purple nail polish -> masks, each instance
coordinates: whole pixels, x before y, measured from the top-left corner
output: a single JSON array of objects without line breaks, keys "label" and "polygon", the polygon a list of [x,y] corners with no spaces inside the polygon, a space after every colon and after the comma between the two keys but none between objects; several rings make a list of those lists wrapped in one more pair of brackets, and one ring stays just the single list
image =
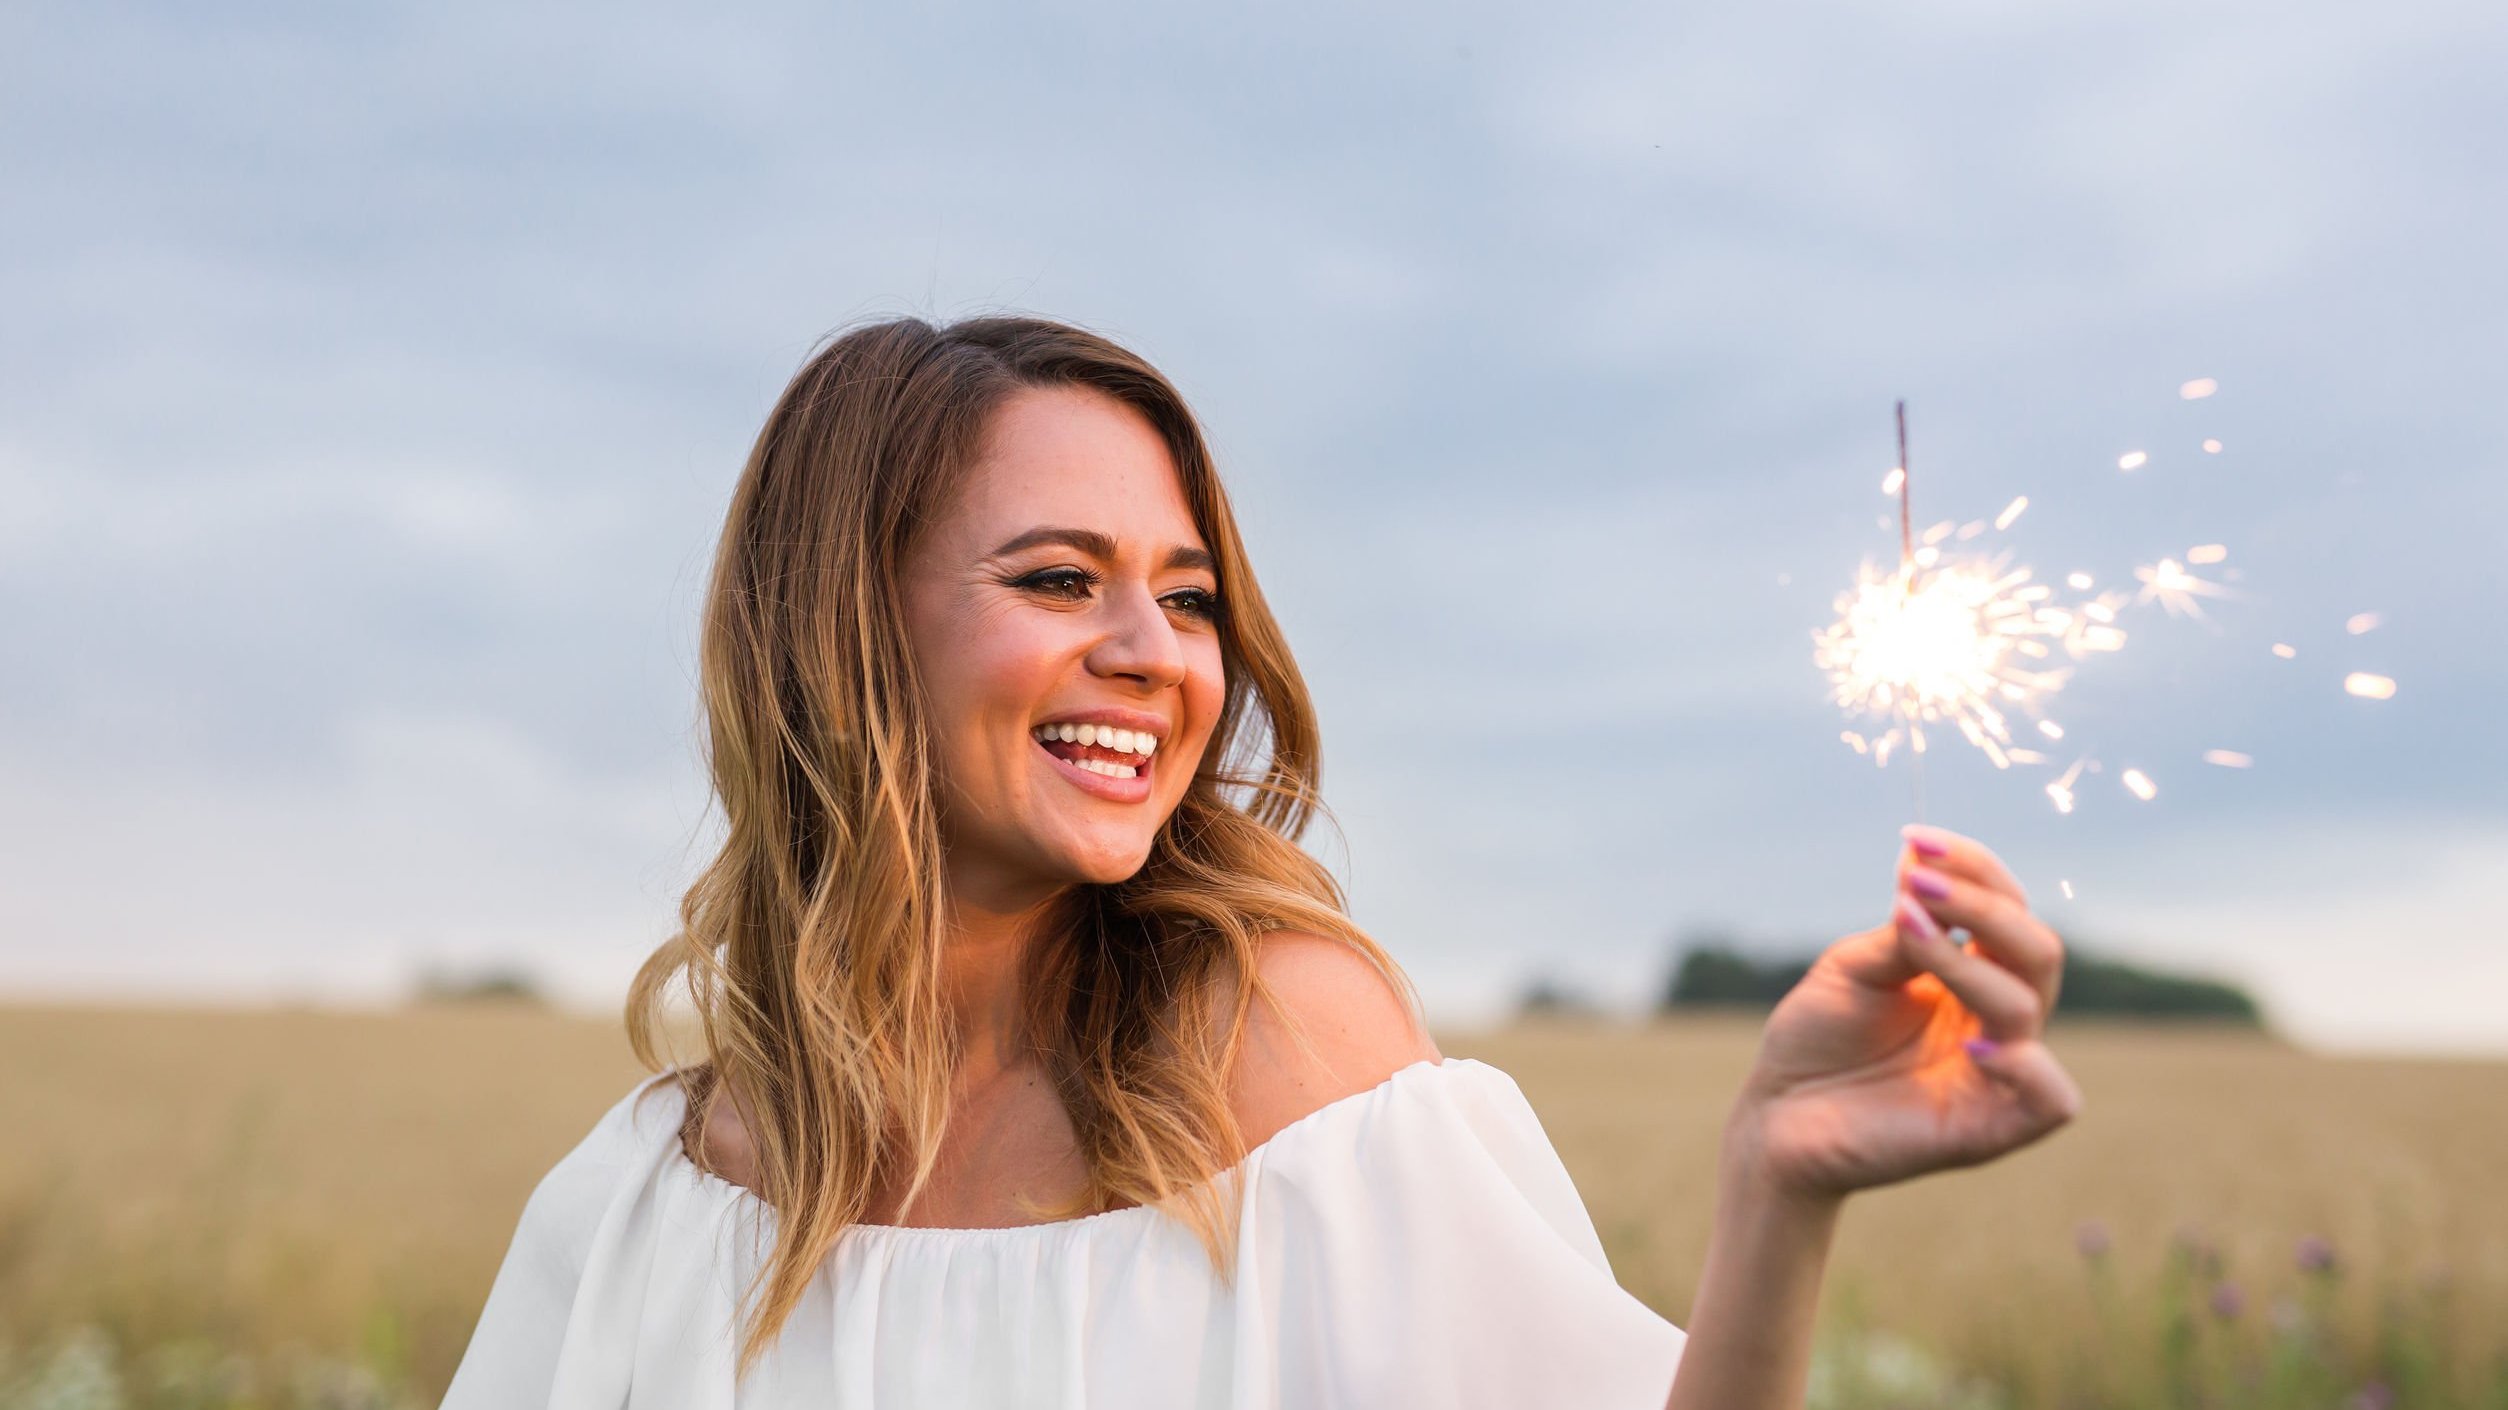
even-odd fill
[{"label": "purple nail polish", "polygon": [[1950,897],[1952,889],[1948,880],[1940,874],[1925,868],[1912,868],[1908,876],[1909,886],[1918,895],[1929,900],[1944,900]]},{"label": "purple nail polish", "polygon": [[1922,939],[1930,942],[1947,943],[1947,937],[1930,915],[1912,901],[1902,897],[1897,904],[1896,911],[1900,922]]},{"label": "purple nail polish", "polygon": [[1982,1037],[1974,1037],[1962,1042],[1963,1049],[1974,1059],[1983,1059],[1991,1056],[2000,1050],[2000,1044],[1994,1040]]},{"label": "purple nail polish", "polygon": [[1913,824],[1903,830],[1903,835],[1918,855],[1930,858],[1940,858],[1946,856],[1949,850],[1947,845],[1931,834]]}]

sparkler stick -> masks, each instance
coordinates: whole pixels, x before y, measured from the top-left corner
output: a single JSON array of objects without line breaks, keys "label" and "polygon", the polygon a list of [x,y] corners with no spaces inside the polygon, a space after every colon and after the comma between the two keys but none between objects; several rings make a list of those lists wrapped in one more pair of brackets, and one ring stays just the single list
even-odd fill
[{"label": "sparkler stick", "polygon": [[[1911,492],[1912,469],[1909,460],[1905,402],[1903,398],[1894,403],[1898,454],[1897,458],[1902,547],[1901,576],[1907,592],[1912,595],[1915,569],[1912,527]],[[1923,755],[1920,747],[1911,760],[1911,802],[1914,819],[1921,824],[1925,819],[1923,788]]]}]

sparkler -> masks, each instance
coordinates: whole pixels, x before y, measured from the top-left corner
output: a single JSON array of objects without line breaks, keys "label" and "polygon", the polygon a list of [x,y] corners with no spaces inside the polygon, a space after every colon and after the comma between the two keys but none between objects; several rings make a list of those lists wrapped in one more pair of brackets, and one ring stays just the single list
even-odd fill
[{"label": "sparkler", "polygon": [[[2034,581],[2033,569],[2012,564],[2009,552],[1943,551],[1945,538],[1973,539],[1986,528],[1979,522],[1956,532],[1948,522],[1927,530],[1921,550],[1913,527],[1904,402],[1897,403],[1899,463],[1884,483],[1900,500],[1900,561],[1893,571],[1865,562],[1854,586],[1836,597],[1837,621],[1815,635],[1815,661],[1829,676],[1835,701],[1852,713],[1883,722],[1873,733],[1844,732],[1848,745],[1883,766],[1902,743],[1918,757],[1928,749],[1927,726],[1953,729],[2000,768],[2045,761],[2045,755],[2014,740],[2014,715],[2034,721],[2044,738],[2061,739],[2061,726],[2042,717],[2042,704],[2061,689],[2074,668],[2054,661],[2122,648],[2125,634],[2113,624],[2120,599],[2105,597],[2059,605],[2055,587]],[[1995,520],[1996,529],[2007,528],[2028,505],[2025,497],[2014,500]],[[1923,811],[1919,776],[1916,811]]]},{"label": "sparkler", "polygon": [[[1844,742],[1882,767],[1902,743],[1919,760],[1928,747],[1927,726],[1952,728],[2000,769],[2048,762],[2043,753],[2014,739],[2014,716],[2029,720],[2045,741],[2062,740],[2064,728],[2042,712],[2075,669],[2066,662],[2122,648],[2126,634],[2116,623],[2121,593],[2059,601],[2057,587],[2035,581],[2032,568],[2014,565],[2008,550],[1974,551],[1956,548],[1986,532],[1986,523],[1937,524],[1925,532],[1921,549],[1913,526],[1904,401],[1896,406],[1899,459],[1883,486],[1899,498],[1901,555],[1894,571],[1864,563],[1855,584],[1835,598],[1836,621],[1814,635],[1816,662],[1829,676],[1835,701],[1852,714],[1879,722],[1871,734],[1843,731]],[[2191,598],[2216,589],[2168,559],[2139,573],[2146,596],[2192,608]],[[2075,785],[2088,760],[2077,760],[2045,791],[2060,812],[2072,811]],[[1992,522],[1995,531],[2007,530],[2029,506],[2025,496],[2014,499]],[[2146,802],[2155,793],[2147,776],[2131,770],[2126,786]],[[2065,580],[2074,592],[2088,591],[2093,580],[2078,571]],[[1921,766],[1914,781],[1916,812],[1922,816]]]},{"label": "sparkler", "polygon": [[[1815,663],[1827,674],[1835,701],[1867,725],[1842,731],[1843,742],[1881,767],[1903,746],[1913,757],[1916,813],[1923,816],[1921,760],[1928,747],[1928,731],[1954,730],[2000,769],[2051,762],[2034,744],[2064,740],[2065,728],[2044,713],[2083,658],[2123,647],[2119,608],[2156,602],[2169,616],[2203,617],[2200,599],[2233,596],[2229,589],[2192,571],[2227,561],[2228,547],[2210,542],[2132,570],[2139,589],[2092,593],[2095,579],[2081,570],[2064,576],[2065,597],[2004,550],[1965,547],[1989,531],[2006,531],[2031,505],[2027,496],[2014,497],[1992,521],[1942,522],[1917,533],[1913,520],[1905,403],[1896,404],[1898,459],[1881,488],[1899,500],[1899,558],[1894,570],[1863,563],[1854,584],[1835,598],[1836,621],[1814,633]],[[2099,760],[2081,754],[2043,789],[2060,814],[2073,812],[2082,774],[2104,772]],[[2355,671],[2343,680],[2346,693],[2363,699],[2391,700],[2397,687],[2390,677]],[[2136,766],[2116,775],[2123,790],[2145,803],[2157,797],[2159,785]],[[2228,769],[2252,768],[2253,758],[2236,750],[2205,751],[2203,762]],[[2207,377],[2183,384],[2180,395],[2189,402],[2212,396],[2218,384]],[[2355,637],[2381,626],[2380,614],[2362,611],[2344,624]],[[2139,449],[2119,458],[2118,469],[2130,473],[2151,462]],[[2033,722],[2036,739],[2015,738],[2015,719]],[[2272,654],[2287,661],[2298,654],[2289,643],[2273,643]],[[2218,454],[2220,442],[2207,439],[2203,450]]]}]

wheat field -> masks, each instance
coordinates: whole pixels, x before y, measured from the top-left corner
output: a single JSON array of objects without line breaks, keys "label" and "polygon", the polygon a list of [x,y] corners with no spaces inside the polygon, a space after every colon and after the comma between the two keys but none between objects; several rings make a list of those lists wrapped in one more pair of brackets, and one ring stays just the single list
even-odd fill
[{"label": "wheat field", "polygon": [[[433,1404],[457,1363],[523,1201],[539,1177],[641,1076],[616,1023],[516,1007],[453,1006],[384,1012],[0,1007],[0,1356],[0,1386],[27,1384],[71,1337],[155,1357],[148,1376],[245,1379],[281,1362],[351,1381],[375,1405]],[[2082,1117],[2051,1139],[1991,1165],[1861,1194],[1849,1204],[1824,1297],[1823,1323],[1932,1364],[1990,1367],[2032,1403],[2056,1404],[2083,1375],[2220,1376],[2243,1342],[2258,1352],[2305,1311],[2365,1348],[2400,1314],[2422,1351],[2482,1387],[2508,1372],[2508,1062],[2321,1057],[2245,1032],[2072,1024],[2051,1036],[2088,1098]],[[1758,1021],[1731,1017],[1628,1026],[1552,1024],[1439,1036],[1445,1052],[1497,1064],[1519,1081],[1578,1183],[1624,1285],[1676,1322],[1685,1320],[1709,1224],[1718,1129],[1754,1047]],[[180,1404],[284,1403],[273,1391]],[[2319,1272],[2299,1267],[2301,1240],[2314,1238]],[[1938,1388],[1889,1403],[1948,1403]]]}]

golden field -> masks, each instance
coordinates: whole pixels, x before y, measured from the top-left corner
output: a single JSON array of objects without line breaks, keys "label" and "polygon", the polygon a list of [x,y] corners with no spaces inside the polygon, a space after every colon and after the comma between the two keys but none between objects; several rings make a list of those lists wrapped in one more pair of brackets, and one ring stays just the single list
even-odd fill
[{"label": "golden field", "polygon": [[[21,1382],[35,1352],[81,1327],[103,1328],[120,1348],[170,1347],[193,1359],[317,1357],[364,1369],[379,1404],[432,1404],[456,1364],[523,1202],[537,1180],[641,1074],[617,1024],[514,1007],[452,1006],[386,1013],[0,1007],[0,1349],[15,1348]],[[2231,1031],[2072,1025],[2051,1039],[2088,1096],[2081,1119],[2049,1140],[1997,1163],[1857,1196],[1831,1266],[1823,1318],[2051,1386],[2101,1358],[2149,1376],[2160,1359],[2227,1358],[2306,1306],[2363,1339],[2406,1298],[2413,1334],[2486,1376],[2508,1353],[2508,1062],[2324,1057]],[[1586,1198],[1624,1284],[1676,1322],[1684,1321],[1708,1228],[1718,1129],[1756,1041],[1756,1019],[1693,1019],[1639,1027],[1554,1025],[1439,1035],[1444,1051],[1504,1067],[1530,1097]],[[2196,1309],[2173,1305],[2162,1284],[2181,1236],[2212,1245],[2216,1271],[2189,1271]],[[2293,1264],[2302,1237],[2330,1240],[2338,1273],[2311,1277]],[[2099,1220],[2113,1248],[2093,1261],[2075,1247],[2084,1221]],[[2205,1307],[2226,1281],[2240,1307]]]}]

